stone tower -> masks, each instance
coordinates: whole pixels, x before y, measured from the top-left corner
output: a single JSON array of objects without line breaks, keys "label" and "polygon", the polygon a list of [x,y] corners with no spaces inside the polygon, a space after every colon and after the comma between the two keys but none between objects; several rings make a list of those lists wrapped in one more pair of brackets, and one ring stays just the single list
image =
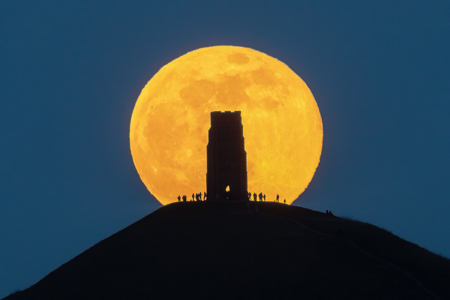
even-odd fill
[{"label": "stone tower", "polygon": [[207,173],[206,177],[207,183],[207,201],[248,201],[247,186],[247,173],[246,154],[244,144],[243,129],[241,115],[241,111],[231,112],[211,112],[211,127],[209,131],[209,141],[207,147]]}]

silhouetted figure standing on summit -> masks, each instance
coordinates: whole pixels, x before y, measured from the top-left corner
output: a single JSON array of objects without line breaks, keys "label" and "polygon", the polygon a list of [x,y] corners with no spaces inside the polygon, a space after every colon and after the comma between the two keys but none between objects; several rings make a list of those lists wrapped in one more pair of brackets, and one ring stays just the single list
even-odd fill
[{"label": "silhouetted figure standing on summit", "polygon": [[207,194],[208,193],[204,192],[204,201],[208,200],[207,199]]},{"label": "silhouetted figure standing on summit", "polygon": [[187,202],[187,196],[185,195],[183,195],[182,200],[183,198],[183,202]]},{"label": "silhouetted figure standing on summit", "polygon": [[191,199],[192,203],[195,199],[195,194],[193,192],[192,197],[192,201]]},{"label": "silhouetted figure standing on summit", "polygon": [[253,196],[255,203],[257,200],[257,194],[255,193],[254,192]]},{"label": "silhouetted figure standing on summit", "polygon": [[279,202],[279,195],[277,193],[276,201]]},{"label": "silhouetted figure standing on summit", "polygon": [[263,194],[261,193],[260,192],[259,197],[260,202],[264,201],[263,200]]},{"label": "silhouetted figure standing on summit", "polygon": [[177,197],[179,203],[181,200],[181,199],[180,195]]},{"label": "silhouetted figure standing on summit", "polygon": [[264,193],[263,197],[265,203],[266,200],[266,195]]}]

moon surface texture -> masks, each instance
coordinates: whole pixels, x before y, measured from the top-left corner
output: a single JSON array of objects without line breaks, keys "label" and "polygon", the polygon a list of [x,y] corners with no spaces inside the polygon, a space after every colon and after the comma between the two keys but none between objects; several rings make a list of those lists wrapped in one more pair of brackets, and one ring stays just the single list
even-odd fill
[{"label": "moon surface texture", "polygon": [[206,150],[210,125],[210,113],[214,111],[241,111],[247,158],[248,192],[266,194],[266,201],[273,201],[280,194],[280,200],[290,204],[307,188],[319,163],[322,149],[323,135],[322,119],[315,99],[304,81],[282,62],[261,52],[249,48],[230,46],[213,46],[192,51],[172,61],[160,69],[146,85],[139,96],[132,115],[130,129],[130,143],[133,160],[140,177],[149,191],[164,205],[177,201],[178,195],[191,197],[192,193],[205,192],[207,163]]}]

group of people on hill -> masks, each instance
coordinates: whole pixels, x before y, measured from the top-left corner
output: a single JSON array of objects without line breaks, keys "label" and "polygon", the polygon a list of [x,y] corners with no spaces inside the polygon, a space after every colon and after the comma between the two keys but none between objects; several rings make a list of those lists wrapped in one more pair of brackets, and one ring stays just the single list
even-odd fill
[{"label": "group of people on hill", "polygon": [[[266,195],[262,193],[261,192],[258,196],[256,193],[253,193],[253,201],[257,202],[258,201],[258,197],[260,202],[265,202],[266,200]],[[248,192],[248,200],[251,201],[252,199],[252,193],[250,192]],[[277,194],[276,199],[273,201],[279,203],[279,194]],[[286,199],[284,199],[284,204],[286,204]]]},{"label": "group of people on hill", "polygon": [[[200,193],[193,193],[192,195],[192,199],[189,200],[190,202],[197,201],[204,201],[207,200],[207,194],[205,191],[203,194],[203,200],[202,199],[202,192],[198,192]],[[185,195],[184,194],[181,198],[180,194],[177,198],[179,203],[180,202],[183,201],[183,202],[187,202],[187,196]]]},{"label": "group of people on hill", "polygon": [[[203,194],[203,200],[202,197],[202,192],[198,193],[193,193],[192,195],[192,199],[188,200],[191,202],[198,201],[203,201],[207,200],[207,194],[205,191]],[[258,195],[255,193],[253,193],[253,201],[257,202],[258,201],[258,197],[260,202],[265,202],[266,200],[266,195],[262,193]],[[187,196],[185,195],[184,194],[181,198],[180,194],[177,198],[179,203],[180,202],[187,202]],[[251,201],[252,199],[252,193],[248,191],[248,200]],[[276,199],[273,201],[279,203],[279,195],[277,193]],[[284,204],[286,204],[286,199],[284,199]]]}]

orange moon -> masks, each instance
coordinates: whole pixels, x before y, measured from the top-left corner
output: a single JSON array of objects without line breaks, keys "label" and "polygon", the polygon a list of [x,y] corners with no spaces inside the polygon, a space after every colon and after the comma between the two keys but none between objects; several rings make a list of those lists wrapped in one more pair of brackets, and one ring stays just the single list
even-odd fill
[{"label": "orange moon", "polygon": [[230,46],[215,46],[195,50],[177,58],[160,69],[143,89],[135,105],[130,124],[130,144],[133,160],[140,177],[147,188],[163,205],[178,201],[178,195],[187,195],[188,199],[195,193],[206,191],[206,149],[210,124],[210,112],[215,111],[241,111],[247,158],[248,192],[265,193],[267,201],[273,201],[279,193],[281,203],[285,199],[289,205],[307,188],[318,166],[322,150],[323,126],[318,106],[311,92],[303,80],[282,62],[261,52],[249,48]]}]

